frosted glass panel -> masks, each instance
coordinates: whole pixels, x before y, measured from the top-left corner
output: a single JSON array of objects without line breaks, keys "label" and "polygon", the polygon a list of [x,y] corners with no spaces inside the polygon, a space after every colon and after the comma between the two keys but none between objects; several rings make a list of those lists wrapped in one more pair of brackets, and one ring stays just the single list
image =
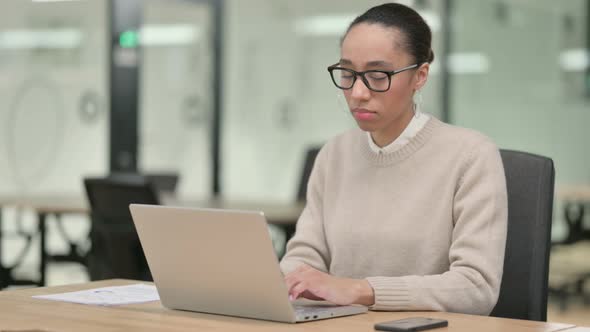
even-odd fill
[{"label": "frosted glass panel", "polygon": [[456,123],[482,130],[495,139],[501,147],[512,148],[543,154],[555,158],[558,184],[590,182],[590,157],[586,152],[583,143],[587,140],[586,127],[590,119],[590,100],[585,97],[584,69],[569,69],[561,60],[568,51],[585,48],[586,19],[585,14],[586,0],[561,2],[543,1],[499,2],[493,1],[483,1],[476,4],[468,1],[458,1],[455,18],[456,52],[479,53],[485,55],[491,65],[484,73],[453,75],[452,117]]},{"label": "frosted glass panel", "polygon": [[[476,55],[485,60],[486,66],[481,67],[479,72],[454,73],[453,77],[451,117],[455,123],[480,130],[493,138],[501,148],[509,148],[541,154],[553,158],[556,170],[556,185],[558,189],[566,185],[590,185],[590,156],[587,152],[587,128],[590,121],[590,102],[588,98],[584,80],[588,54],[586,50],[587,1],[577,0],[556,2],[548,0],[520,1],[456,1],[453,23],[455,56]],[[555,220],[560,221],[562,217],[559,196],[556,196]],[[577,60],[576,54],[587,57],[585,63]],[[562,229],[559,221],[554,229],[558,234]]]},{"label": "frosted glass panel", "polygon": [[2,0],[0,6],[0,105],[0,193],[25,195],[49,193],[70,194],[83,194],[82,177],[89,174],[101,174],[108,171],[108,68],[107,1],[39,2],[16,0]]},{"label": "frosted glass panel", "polygon": [[179,172],[180,178],[178,191],[182,194],[194,196],[205,196],[210,192],[211,182],[211,161],[210,144],[212,112],[212,74],[213,70],[212,43],[212,8],[204,3],[185,1],[151,0],[145,2],[141,35],[143,56],[140,77],[140,120],[139,167],[141,171],[149,173],[167,171]]},{"label": "frosted glass panel", "polygon": [[[272,201],[291,201],[295,199],[305,152],[309,146],[323,144],[330,138],[356,124],[349,115],[344,98],[331,82],[326,67],[338,61],[340,54],[339,45],[340,39],[348,25],[356,16],[382,1],[327,0],[323,1],[227,0],[225,49],[228,57],[225,63],[225,103],[223,121],[223,165],[222,174],[224,195],[233,199],[262,199]],[[440,115],[439,103],[440,77],[434,73],[423,94],[424,111]],[[442,1],[421,1],[422,6],[418,9],[439,23]],[[440,37],[440,25],[435,31],[434,52],[439,53]],[[414,5],[413,0],[405,4]]]}]

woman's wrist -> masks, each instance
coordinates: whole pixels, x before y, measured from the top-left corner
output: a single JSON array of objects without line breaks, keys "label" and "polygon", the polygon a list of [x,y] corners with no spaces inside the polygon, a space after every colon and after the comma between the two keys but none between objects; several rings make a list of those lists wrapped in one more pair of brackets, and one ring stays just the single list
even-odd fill
[{"label": "woman's wrist", "polygon": [[375,301],[374,291],[372,287],[366,279],[356,280],[356,285],[355,289],[357,294],[355,303],[367,306],[371,306],[374,305]]}]

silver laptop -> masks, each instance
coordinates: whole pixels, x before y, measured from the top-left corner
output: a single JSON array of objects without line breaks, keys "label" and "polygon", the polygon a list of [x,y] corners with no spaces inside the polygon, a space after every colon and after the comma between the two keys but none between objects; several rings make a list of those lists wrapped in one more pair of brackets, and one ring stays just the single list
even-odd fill
[{"label": "silver laptop", "polygon": [[293,323],[364,313],[368,309],[363,306],[338,306],[320,302],[297,305],[289,301],[287,288],[273,248],[264,214],[260,212],[168,207],[164,206],[131,204],[130,209],[146,258],[163,305],[167,308]]}]

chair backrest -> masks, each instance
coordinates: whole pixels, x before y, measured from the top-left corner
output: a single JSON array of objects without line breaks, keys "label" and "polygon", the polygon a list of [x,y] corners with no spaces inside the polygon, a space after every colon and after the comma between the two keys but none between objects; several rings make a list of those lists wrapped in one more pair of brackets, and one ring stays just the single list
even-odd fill
[{"label": "chair backrest", "polygon": [[306,200],[307,188],[308,183],[313,167],[316,157],[322,147],[312,147],[307,150],[301,175],[297,195],[297,200],[302,202]]},{"label": "chair backrest", "polygon": [[154,188],[157,192],[166,192],[171,193],[175,192],[178,183],[179,177],[179,173],[148,173],[144,176],[153,184]]},{"label": "chair backrest", "polygon": [[175,192],[178,182],[179,178],[179,174],[174,172],[166,173],[140,173],[118,172],[114,172],[109,175],[109,178],[112,179],[123,182],[140,183],[147,181],[151,183],[154,189],[158,193],[171,193]]},{"label": "chair backrest", "polygon": [[106,178],[86,178],[84,183],[91,209],[92,226],[90,234],[92,245],[88,258],[89,273],[92,280],[97,280],[109,278],[126,278],[150,280],[151,276],[135,229],[129,209],[130,203],[149,204],[159,204],[158,198],[151,182],[141,177],[124,178],[120,177],[116,178],[108,177]]},{"label": "chair backrest", "polygon": [[92,214],[99,216],[105,219],[111,219],[117,223],[127,221],[132,224],[131,216],[129,210],[129,204],[133,203],[144,204],[158,204],[158,198],[155,190],[153,184],[146,179],[141,177],[131,178],[86,178],[84,182],[90,205]]},{"label": "chair backrest", "polygon": [[522,152],[506,150],[500,150],[506,177],[508,200],[508,230],[502,282],[498,301],[491,316],[542,321],[546,321],[547,309],[548,281],[548,274],[555,172],[553,162],[550,158]]}]

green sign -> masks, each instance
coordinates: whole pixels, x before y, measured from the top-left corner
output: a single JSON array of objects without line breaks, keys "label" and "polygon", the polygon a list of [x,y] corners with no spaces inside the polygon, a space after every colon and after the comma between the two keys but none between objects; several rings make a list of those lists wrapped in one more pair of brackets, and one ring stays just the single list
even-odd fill
[{"label": "green sign", "polygon": [[139,42],[139,37],[137,31],[129,30],[122,32],[119,37],[119,43],[120,47],[125,48],[134,48],[138,46]]}]

